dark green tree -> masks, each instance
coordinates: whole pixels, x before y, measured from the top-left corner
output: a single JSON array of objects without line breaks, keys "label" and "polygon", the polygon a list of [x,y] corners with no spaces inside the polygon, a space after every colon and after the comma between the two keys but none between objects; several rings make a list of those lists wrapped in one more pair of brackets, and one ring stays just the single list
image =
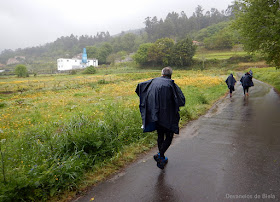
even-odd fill
[{"label": "dark green tree", "polygon": [[249,52],[258,52],[262,53],[267,62],[271,64],[276,66],[276,68],[280,68],[280,20],[280,4],[279,0],[239,0],[238,12],[236,14],[235,28],[238,29],[241,35],[245,50]]},{"label": "dark green tree", "polygon": [[97,58],[100,64],[106,64],[107,62],[107,60],[106,60],[108,56],[112,53],[113,49],[111,44],[107,42],[103,43],[101,47],[98,50],[98,56]]},{"label": "dark green tree", "polygon": [[204,44],[206,49],[215,50],[221,50],[230,49],[233,47],[235,40],[234,31],[228,28],[224,28],[215,34],[210,37],[204,39]]},{"label": "dark green tree", "polygon": [[98,48],[95,46],[87,46],[86,49],[88,58],[97,58],[98,54]]},{"label": "dark green tree", "polygon": [[130,53],[136,51],[139,45],[139,42],[137,45],[137,38],[141,37],[133,33],[128,33],[122,32],[121,35],[114,37],[110,42],[113,48],[113,52],[116,53],[120,51],[125,51]]},{"label": "dark green tree", "polygon": [[135,50],[135,45],[136,35],[132,33],[129,33],[125,34],[122,38],[123,48],[119,51],[123,51],[132,52]]},{"label": "dark green tree", "polygon": [[192,39],[188,37],[188,38],[181,40],[174,45],[172,53],[172,65],[178,66],[181,67],[186,67],[191,65],[192,63],[192,59],[195,53],[196,47],[197,46],[193,45]]},{"label": "dark green tree", "polygon": [[226,27],[230,26],[230,22],[228,21],[224,22],[222,22],[215,24],[212,25],[202,29],[196,34],[195,40],[202,42],[206,38],[211,37],[213,36]]},{"label": "dark green tree", "polygon": [[19,77],[28,77],[29,76],[27,68],[25,65],[20,64],[16,66],[15,69],[15,74]]},{"label": "dark green tree", "polygon": [[174,44],[174,40],[169,38],[161,38],[163,39],[158,39],[148,51],[148,60],[153,63],[159,65],[163,66],[170,65],[171,63],[171,56]]},{"label": "dark green tree", "polygon": [[143,65],[145,65],[149,64],[148,52],[149,50],[153,45],[153,43],[147,43],[140,45],[137,51],[132,57],[136,63]]}]

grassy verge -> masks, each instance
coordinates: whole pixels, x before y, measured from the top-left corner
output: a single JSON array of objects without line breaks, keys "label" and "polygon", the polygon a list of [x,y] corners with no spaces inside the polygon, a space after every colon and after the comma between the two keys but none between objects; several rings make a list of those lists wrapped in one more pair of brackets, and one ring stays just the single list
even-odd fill
[{"label": "grassy verge", "polygon": [[[0,201],[12,201],[29,200],[33,201],[44,200],[60,195],[66,191],[74,193],[84,187],[91,185],[103,179],[123,166],[128,162],[131,162],[135,155],[154,146],[156,137],[153,133],[143,134],[141,128],[141,118],[138,107],[139,100],[134,91],[137,83],[160,75],[160,71],[146,71],[146,73],[129,73],[91,76],[87,77],[73,76],[57,77],[53,80],[45,77],[39,78],[46,82],[45,87],[37,88],[31,80],[12,79],[4,84],[8,88],[15,88],[14,84],[23,83],[28,86],[28,90],[21,92],[0,95],[0,110],[1,115],[0,130],[1,145],[0,184]],[[186,97],[186,106],[181,109],[181,125],[205,112],[212,104],[216,100],[227,91],[224,81],[225,77],[218,76],[220,72],[212,70],[203,72],[197,71],[176,71],[173,78],[183,91]],[[135,148],[132,152],[130,148]]]},{"label": "grassy verge", "polygon": [[[254,72],[254,77],[257,79],[265,82],[268,83],[273,86],[279,91],[280,91],[280,70],[276,70],[276,68],[274,67],[270,67],[266,68],[255,68],[251,70]],[[249,72],[249,69],[248,70]]]}]

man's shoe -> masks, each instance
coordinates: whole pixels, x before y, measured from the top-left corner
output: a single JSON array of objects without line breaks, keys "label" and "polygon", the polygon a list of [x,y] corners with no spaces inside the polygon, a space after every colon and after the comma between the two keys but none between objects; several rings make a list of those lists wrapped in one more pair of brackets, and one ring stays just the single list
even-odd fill
[{"label": "man's shoe", "polygon": [[159,169],[164,169],[164,167],[168,162],[168,158],[166,157],[164,158],[160,157],[158,162],[157,163],[157,167],[161,168]]},{"label": "man's shoe", "polygon": [[154,156],[154,160],[157,162],[159,162],[160,158],[160,153],[159,153],[155,155]]}]

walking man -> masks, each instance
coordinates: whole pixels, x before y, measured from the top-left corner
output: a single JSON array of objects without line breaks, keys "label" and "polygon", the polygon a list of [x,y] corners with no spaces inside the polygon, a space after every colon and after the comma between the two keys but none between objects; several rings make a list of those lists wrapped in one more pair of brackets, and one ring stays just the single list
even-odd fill
[{"label": "walking man", "polygon": [[240,80],[241,83],[243,87],[244,95],[245,97],[245,95],[249,96],[248,91],[249,93],[249,88],[253,86],[254,86],[254,84],[252,80],[252,75],[248,72],[244,74]]},{"label": "walking man", "polygon": [[225,82],[226,82],[230,91],[230,99],[232,96],[232,92],[236,89],[234,87],[236,82],[235,77],[234,79],[233,74],[230,74],[226,80]]},{"label": "walking man", "polygon": [[140,99],[140,104],[139,106],[141,114],[143,126],[143,132],[151,132],[157,130],[158,137],[157,141],[159,150],[158,154],[154,155],[154,158],[157,163],[157,165],[160,169],[164,169],[164,166],[168,163],[168,158],[164,154],[171,144],[173,137],[174,133],[179,135],[179,126],[178,126],[180,118],[179,111],[179,107],[184,106],[185,104],[185,98],[181,90],[174,82],[171,78],[172,74],[172,70],[169,66],[162,69],[162,76],[138,84],[135,92],[136,92]]}]

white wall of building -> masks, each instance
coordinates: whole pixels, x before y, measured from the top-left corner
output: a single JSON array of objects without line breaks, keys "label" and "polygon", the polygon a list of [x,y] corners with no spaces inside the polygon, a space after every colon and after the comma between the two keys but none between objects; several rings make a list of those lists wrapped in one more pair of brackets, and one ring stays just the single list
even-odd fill
[{"label": "white wall of building", "polygon": [[58,59],[57,60],[57,67],[58,71],[63,71],[77,69],[83,69],[87,67],[93,65],[91,66],[97,67],[98,65],[98,60],[96,59],[91,60],[87,60],[87,63],[82,63],[82,60],[80,59],[70,59],[60,58]]}]

